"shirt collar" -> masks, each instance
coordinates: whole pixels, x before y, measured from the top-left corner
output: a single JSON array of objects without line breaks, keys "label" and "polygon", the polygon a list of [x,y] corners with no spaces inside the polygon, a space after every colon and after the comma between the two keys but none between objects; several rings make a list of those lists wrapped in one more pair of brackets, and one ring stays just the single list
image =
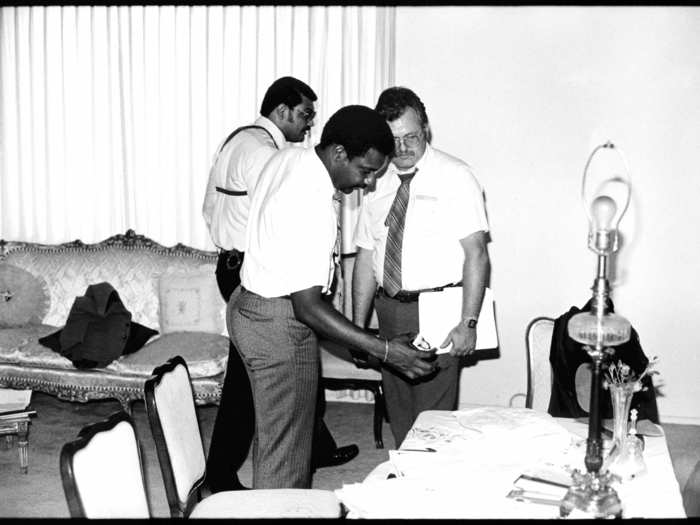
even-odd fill
[{"label": "shirt collar", "polygon": [[315,185],[322,191],[333,197],[336,193],[338,191],[333,184],[329,173],[316,151],[314,147],[305,148],[305,153],[310,164],[311,169],[309,170],[311,173],[318,174],[318,178],[315,182]]},{"label": "shirt collar", "polygon": [[264,116],[259,116],[254,123],[254,125],[260,126],[266,129],[271,134],[278,149],[282,149],[287,146],[287,142],[285,137],[282,131],[271,120]]},{"label": "shirt collar", "polygon": [[415,165],[411,168],[407,170],[400,172],[393,163],[390,165],[392,174],[398,179],[398,175],[401,174],[411,173],[417,170],[419,173],[432,156],[433,151],[430,144],[426,144],[426,148],[423,155]]}]

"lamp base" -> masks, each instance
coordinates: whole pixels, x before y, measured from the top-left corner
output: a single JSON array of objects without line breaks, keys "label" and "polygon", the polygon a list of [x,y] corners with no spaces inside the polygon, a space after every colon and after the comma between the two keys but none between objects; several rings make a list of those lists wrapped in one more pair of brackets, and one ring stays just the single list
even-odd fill
[{"label": "lamp base", "polygon": [[563,499],[560,506],[560,517],[566,517],[573,511],[579,511],[593,518],[622,518],[622,507],[621,502],[615,490],[610,485],[613,476],[607,471],[601,474],[591,472],[584,474],[575,469],[572,475],[574,483]]}]

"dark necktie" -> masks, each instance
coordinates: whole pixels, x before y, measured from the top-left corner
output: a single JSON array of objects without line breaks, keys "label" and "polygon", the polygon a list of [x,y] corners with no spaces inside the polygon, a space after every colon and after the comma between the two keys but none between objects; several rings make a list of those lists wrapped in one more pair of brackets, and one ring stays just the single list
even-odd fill
[{"label": "dark necktie", "polygon": [[401,183],[398,189],[385,223],[388,227],[388,231],[385,251],[383,285],[385,292],[392,297],[396,295],[401,289],[401,256],[404,225],[410,189],[409,185],[417,170],[411,173],[400,175]]}]

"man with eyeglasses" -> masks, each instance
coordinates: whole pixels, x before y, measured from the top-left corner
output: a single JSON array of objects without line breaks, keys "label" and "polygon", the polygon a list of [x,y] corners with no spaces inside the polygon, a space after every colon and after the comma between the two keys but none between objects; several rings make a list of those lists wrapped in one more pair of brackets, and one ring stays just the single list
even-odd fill
[{"label": "man with eyeglasses", "polygon": [[[203,215],[213,241],[219,249],[216,277],[224,301],[234,300],[239,291],[241,265],[244,259],[245,235],[252,194],[264,165],[276,153],[290,144],[302,142],[314,122],[316,94],[307,84],[293,77],[282,77],[271,84],[264,96],[260,110],[260,115],[252,125],[241,127],[232,132],[218,149],[210,173],[203,205]],[[238,478],[237,471],[246,459],[254,433],[255,416],[249,378],[240,356],[234,345],[230,342],[228,364],[207,460],[205,487],[212,493],[228,490],[245,489]],[[322,390],[319,394],[320,404],[314,430],[314,468],[340,465],[356,457],[359,451],[357,445],[338,447],[322,419],[324,395]]]},{"label": "man with eyeglasses", "polygon": [[364,195],[354,240],[358,249],[352,276],[353,322],[362,327],[366,326],[372,305],[376,308],[380,337],[391,337],[405,333],[419,334],[418,299],[419,293],[457,286],[462,287],[462,319],[450,332],[444,341],[430,342],[444,348],[452,345],[449,352],[438,355],[438,372],[430,377],[411,380],[392,370],[382,366],[382,376],[389,422],[398,447],[402,442],[418,414],[425,410],[453,410],[457,409],[460,357],[473,355],[476,342],[476,326],[490,269],[487,241],[488,226],[481,187],[466,163],[430,146],[430,128],[424,105],[415,92],[403,87],[390,87],[380,94],[376,109],[388,122],[395,140],[394,158],[385,176],[378,180],[375,190]]},{"label": "man with eyeglasses", "polygon": [[[228,304],[227,319],[235,344],[245,359],[254,393],[257,432],[253,452],[253,488],[311,488],[311,429],[318,390],[320,356],[317,337],[324,337],[373,356],[410,377],[432,373],[434,365],[429,362],[434,352],[422,352],[411,346],[408,337],[382,339],[356,326],[334,308],[329,298],[336,269],[337,213],[333,199],[339,191],[350,195],[355,189],[368,187],[385,172],[393,147],[391,131],[381,115],[366,106],[352,105],[341,108],[330,117],[324,127],[319,144],[310,149],[288,148],[274,155],[264,167],[253,196],[246,236],[246,257],[242,267],[241,293]],[[287,253],[295,256],[285,260]]]}]

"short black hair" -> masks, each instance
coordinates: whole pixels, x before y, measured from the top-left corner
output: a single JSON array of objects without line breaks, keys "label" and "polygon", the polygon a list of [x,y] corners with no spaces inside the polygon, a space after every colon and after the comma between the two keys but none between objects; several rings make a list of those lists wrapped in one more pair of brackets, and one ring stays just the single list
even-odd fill
[{"label": "short black hair", "polygon": [[389,156],[393,154],[394,148],[394,141],[392,133],[385,119],[377,111],[362,105],[350,105],[341,108],[330,117],[323,129],[320,141],[319,147],[324,148],[332,144],[338,144],[343,146],[349,158],[365,155],[369,149],[373,148],[385,155]]},{"label": "short black hair", "polygon": [[302,102],[302,95],[313,101],[317,100],[316,94],[307,84],[296,78],[289,76],[278,78],[273,82],[267,90],[262,101],[260,111],[261,115],[267,117],[281,102],[291,109]]},{"label": "short black hair", "polygon": [[413,108],[418,115],[424,128],[429,123],[427,114],[423,103],[419,97],[410,89],[403,87],[391,87],[384,90],[379,97],[375,108],[389,123],[401,117],[408,107]]}]

